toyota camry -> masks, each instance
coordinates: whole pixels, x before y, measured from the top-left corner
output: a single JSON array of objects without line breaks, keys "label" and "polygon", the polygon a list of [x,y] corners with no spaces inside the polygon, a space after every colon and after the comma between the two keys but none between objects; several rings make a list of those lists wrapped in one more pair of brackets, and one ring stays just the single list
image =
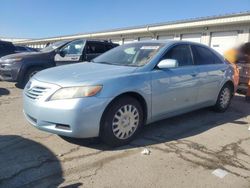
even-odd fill
[{"label": "toyota camry", "polygon": [[24,114],[28,121],[38,129],[52,133],[68,137],[81,138],[100,137],[107,145],[116,146],[123,145],[129,143],[137,134],[143,126],[152,122],[181,114],[201,108],[212,106],[216,111],[223,112],[229,107],[231,99],[236,88],[233,81],[234,71],[230,64],[225,61],[219,54],[212,49],[204,45],[196,43],[180,41],[146,41],[126,44],[108,51],[90,62],[69,65],[52,68],[42,71],[34,75],[26,86],[23,93],[24,107]]}]

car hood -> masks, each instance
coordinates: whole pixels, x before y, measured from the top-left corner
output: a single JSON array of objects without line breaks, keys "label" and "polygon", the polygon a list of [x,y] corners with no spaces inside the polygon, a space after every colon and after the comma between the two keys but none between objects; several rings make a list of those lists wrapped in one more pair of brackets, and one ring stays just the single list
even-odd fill
[{"label": "car hood", "polygon": [[80,84],[86,84],[95,82],[99,81],[113,77],[125,75],[133,72],[138,68],[136,67],[122,66],[112,65],[97,63],[81,62],[83,63],[78,63],[70,65],[66,65],[47,69],[40,72],[35,75],[34,78],[35,79],[39,81],[51,83],[59,85],[63,87],[76,86]]},{"label": "car hood", "polygon": [[45,56],[43,55],[47,53],[41,52],[21,52],[23,53],[18,53],[7,55],[1,58],[1,60],[11,59],[20,58],[34,58],[32,57],[36,58],[41,56]]}]

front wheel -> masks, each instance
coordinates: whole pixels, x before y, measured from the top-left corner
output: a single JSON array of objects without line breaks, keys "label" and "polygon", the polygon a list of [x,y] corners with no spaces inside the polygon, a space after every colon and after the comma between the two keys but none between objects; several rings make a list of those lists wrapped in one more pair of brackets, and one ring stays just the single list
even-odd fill
[{"label": "front wheel", "polygon": [[231,88],[229,84],[225,84],[227,85],[224,85],[219,94],[217,100],[215,107],[214,105],[214,110],[218,112],[225,112],[228,108],[231,102],[232,97],[233,95],[233,91],[232,86]]},{"label": "front wheel", "polygon": [[104,119],[102,122],[100,135],[103,141],[107,144],[111,146],[119,146],[124,145],[128,143],[132,140],[133,140],[136,135],[141,127],[143,123],[143,111],[141,106],[139,102],[135,99],[131,97],[123,97],[119,99],[118,99],[111,104],[108,108],[104,115]]},{"label": "front wheel", "polygon": [[42,68],[40,67],[36,67],[28,69],[28,71],[26,71],[22,79],[22,80],[19,81],[18,84],[20,87],[24,88],[28,81],[38,72],[42,70]]}]

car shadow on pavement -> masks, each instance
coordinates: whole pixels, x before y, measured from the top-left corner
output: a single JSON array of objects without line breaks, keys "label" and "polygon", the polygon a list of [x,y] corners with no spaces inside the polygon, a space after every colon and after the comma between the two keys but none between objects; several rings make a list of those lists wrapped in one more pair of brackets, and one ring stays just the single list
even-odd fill
[{"label": "car shadow on pavement", "polygon": [[250,115],[250,104],[246,102],[243,96],[238,95],[233,98],[232,103],[229,109],[224,113],[217,113],[213,111],[209,108],[206,108],[171,118],[170,118],[153,123],[144,127],[141,132],[136,139],[126,146],[114,148],[110,148],[98,140],[100,139],[81,139],[63,138],[67,141],[79,145],[83,146],[97,149],[102,150],[121,150],[138,147],[144,147],[156,144],[163,143],[176,140],[181,139],[200,134],[208,130],[226,123],[232,123],[233,125],[240,126],[248,124],[249,123],[238,119],[240,119],[249,115]]},{"label": "car shadow on pavement", "polygon": [[4,88],[0,88],[0,97],[4,95],[9,95],[10,93],[10,91],[9,90]]},{"label": "car shadow on pavement", "polygon": [[64,182],[62,169],[59,161],[55,155],[49,149],[37,142],[15,135],[1,135],[0,138],[0,187],[57,187]]}]

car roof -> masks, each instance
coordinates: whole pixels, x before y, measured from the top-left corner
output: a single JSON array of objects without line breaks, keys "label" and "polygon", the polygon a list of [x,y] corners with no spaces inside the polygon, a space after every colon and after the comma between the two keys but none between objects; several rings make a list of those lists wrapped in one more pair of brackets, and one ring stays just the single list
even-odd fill
[{"label": "car roof", "polygon": [[[155,43],[166,45],[164,46],[169,46],[177,44],[184,44],[197,45],[202,46],[207,48],[209,47],[205,45],[200,43],[188,41],[174,40],[144,40],[146,41],[141,41],[131,42],[134,43],[148,43],[157,44]],[[129,44],[131,44],[130,42]]]},{"label": "car roof", "polygon": [[[190,44],[195,42],[184,41],[170,40],[145,40],[143,41],[137,41],[129,43],[129,44],[134,43],[149,43],[156,44],[154,43],[165,44],[185,44],[183,43],[187,44],[185,43],[190,43]],[[195,44],[197,44],[196,42]]]},{"label": "car roof", "polygon": [[85,39],[86,41],[91,42],[100,42],[105,43],[114,44],[112,41],[99,39]]},{"label": "car roof", "polygon": [[65,41],[70,42],[80,40],[86,41],[97,42],[101,42],[112,43],[112,41],[101,39],[93,39],[79,38],[80,39],[66,40],[62,40]]}]

